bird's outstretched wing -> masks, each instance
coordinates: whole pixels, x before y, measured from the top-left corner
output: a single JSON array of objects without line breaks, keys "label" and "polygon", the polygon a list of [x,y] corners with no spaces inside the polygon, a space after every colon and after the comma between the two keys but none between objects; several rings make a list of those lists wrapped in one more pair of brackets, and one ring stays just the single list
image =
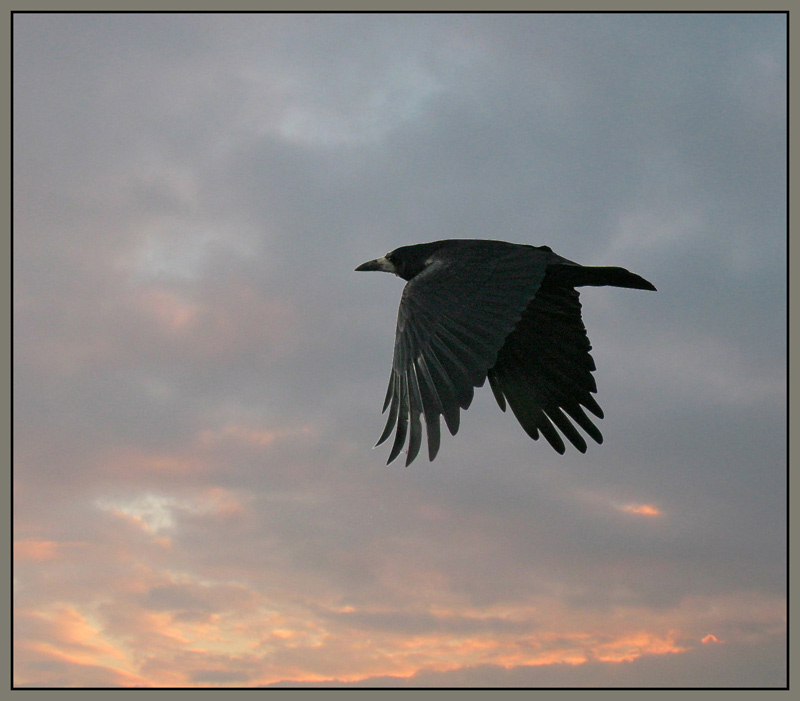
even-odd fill
[{"label": "bird's outstretched wing", "polygon": [[449,255],[447,250],[434,253],[432,263],[405,285],[399,308],[392,370],[383,410],[389,410],[386,426],[377,444],[384,442],[396,427],[395,437],[388,462],[395,460],[408,438],[407,466],[415,459],[421,447],[421,414],[425,417],[429,457],[432,461],[439,450],[440,436],[439,415],[443,416],[450,432],[454,435],[459,428],[459,411],[470,406],[475,388],[483,384],[507,338],[536,294],[544,278],[548,262],[557,257],[547,249],[526,248],[509,246],[490,256],[479,248],[458,250],[457,255]]},{"label": "bird's outstretched wing", "polygon": [[598,443],[602,442],[602,434],[585,413],[584,407],[601,419],[604,414],[592,395],[597,389],[593,374],[595,365],[590,353],[591,347],[582,319],[578,292],[570,286],[552,282],[550,277],[546,276],[535,298],[525,310],[519,323],[505,341],[494,366],[488,373],[489,382],[498,404],[505,411],[507,401],[522,427],[535,440],[540,432],[557,452],[564,454],[565,445],[557,429],[581,452],[586,452],[587,444],[570,419]]}]

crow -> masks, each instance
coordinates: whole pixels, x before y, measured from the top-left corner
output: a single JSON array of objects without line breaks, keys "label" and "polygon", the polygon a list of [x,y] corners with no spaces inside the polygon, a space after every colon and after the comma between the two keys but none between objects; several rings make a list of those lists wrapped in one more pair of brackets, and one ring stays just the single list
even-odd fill
[{"label": "crow", "polygon": [[449,239],[397,248],[385,256],[359,265],[355,271],[388,271],[406,280],[398,312],[392,369],[382,412],[389,410],[386,426],[376,445],[382,444],[397,427],[387,465],[400,454],[408,436],[406,467],[417,457],[421,446],[421,415],[425,420],[429,460],[433,461],[440,449],[440,415],[453,436],[459,430],[460,410],[469,408],[475,388],[482,386],[487,378],[501,411],[508,405],[527,434],[537,440],[540,432],[560,455],[566,451],[562,434],[583,454],[588,446],[572,421],[599,444],[604,438],[583,408],[602,419],[604,413],[591,394],[598,392],[592,372],[596,369],[582,316],[577,286],[610,286],[656,291],[652,283],[621,267],[586,267],[553,253],[551,248],[491,240]]}]

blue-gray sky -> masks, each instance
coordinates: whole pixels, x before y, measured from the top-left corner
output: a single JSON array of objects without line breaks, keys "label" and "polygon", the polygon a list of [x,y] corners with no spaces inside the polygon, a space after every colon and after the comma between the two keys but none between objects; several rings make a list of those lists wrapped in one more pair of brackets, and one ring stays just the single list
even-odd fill
[{"label": "blue-gray sky", "polygon": [[[37,15],[14,16],[15,574],[15,682],[20,685],[252,686],[285,682],[304,684],[524,686],[779,686],[785,684],[786,296],[786,19],[781,14],[429,15]],[[580,263],[625,266],[655,283],[658,293],[604,288],[582,290],[584,318],[594,350],[605,444],[560,455],[525,434],[484,386],[435,461],[385,467],[387,446],[376,448],[402,280],[352,269],[400,245],[459,236],[545,245]]]}]

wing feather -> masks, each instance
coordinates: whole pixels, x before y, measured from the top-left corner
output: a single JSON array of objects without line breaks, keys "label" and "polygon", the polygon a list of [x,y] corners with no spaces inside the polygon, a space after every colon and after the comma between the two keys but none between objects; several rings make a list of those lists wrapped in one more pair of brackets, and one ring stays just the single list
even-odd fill
[{"label": "wing feather", "polygon": [[398,394],[399,404],[395,437],[387,464],[392,462],[399,455],[406,440],[409,418],[407,380],[405,374],[399,374],[396,390]]},{"label": "wing feather", "polygon": [[407,467],[417,456],[421,447],[422,433],[420,417],[422,412],[422,402],[419,385],[417,379],[416,367],[413,363],[407,376],[408,380],[409,404],[409,422],[410,430],[406,464]]},{"label": "wing feather", "polygon": [[460,404],[458,391],[455,387],[453,379],[443,366],[439,358],[430,347],[421,357],[431,373],[431,380],[440,398],[441,413],[444,417],[448,429],[453,436],[457,433],[460,421],[460,414],[459,410]]},{"label": "wing feather", "polygon": [[429,459],[433,460],[438,452],[440,441],[440,430],[439,417],[443,411],[442,403],[431,375],[424,355],[420,355],[414,366],[418,381],[425,419]]},{"label": "wing feather", "polygon": [[579,293],[568,285],[551,283],[546,277],[536,297],[525,310],[515,330],[509,336],[489,374],[490,383],[501,409],[505,408],[506,399],[523,428],[536,440],[539,431],[558,452],[564,452],[564,442],[553,434],[556,428],[581,452],[587,451],[587,443],[571,420],[597,443],[602,443],[602,434],[585,413],[584,407],[602,419],[603,413],[593,396],[597,389],[593,374],[595,364],[590,354],[591,347],[581,317]]},{"label": "wing feather", "polygon": [[[376,444],[376,447],[384,442],[389,436],[396,425],[399,411],[399,399],[400,395],[397,389],[397,384],[399,380],[397,373],[393,371],[390,378],[386,401],[391,400],[389,411],[384,429]],[[383,410],[386,411],[386,403]]]}]

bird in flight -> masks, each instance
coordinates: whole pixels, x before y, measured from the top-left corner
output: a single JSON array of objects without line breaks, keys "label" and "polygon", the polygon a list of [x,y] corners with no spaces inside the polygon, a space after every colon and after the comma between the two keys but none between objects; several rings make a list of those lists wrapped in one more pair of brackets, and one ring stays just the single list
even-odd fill
[{"label": "bird in flight", "polygon": [[469,408],[475,389],[487,380],[502,411],[508,405],[527,434],[537,440],[540,433],[559,454],[566,452],[562,435],[583,454],[588,445],[576,425],[599,444],[603,436],[583,409],[602,419],[604,414],[592,395],[597,392],[590,344],[582,319],[577,286],[610,286],[655,291],[653,284],[621,267],[583,266],[553,253],[548,246],[523,245],[491,240],[451,239],[397,248],[383,257],[361,264],[355,271],[386,271],[406,280],[399,305],[391,376],[382,411],[389,410],[386,425],[376,447],[396,430],[387,465],[399,455],[408,439],[406,466],[418,456],[422,440],[421,415],[425,421],[429,460],[436,458],[440,444],[440,415],[453,436],[459,430],[460,410]]}]

